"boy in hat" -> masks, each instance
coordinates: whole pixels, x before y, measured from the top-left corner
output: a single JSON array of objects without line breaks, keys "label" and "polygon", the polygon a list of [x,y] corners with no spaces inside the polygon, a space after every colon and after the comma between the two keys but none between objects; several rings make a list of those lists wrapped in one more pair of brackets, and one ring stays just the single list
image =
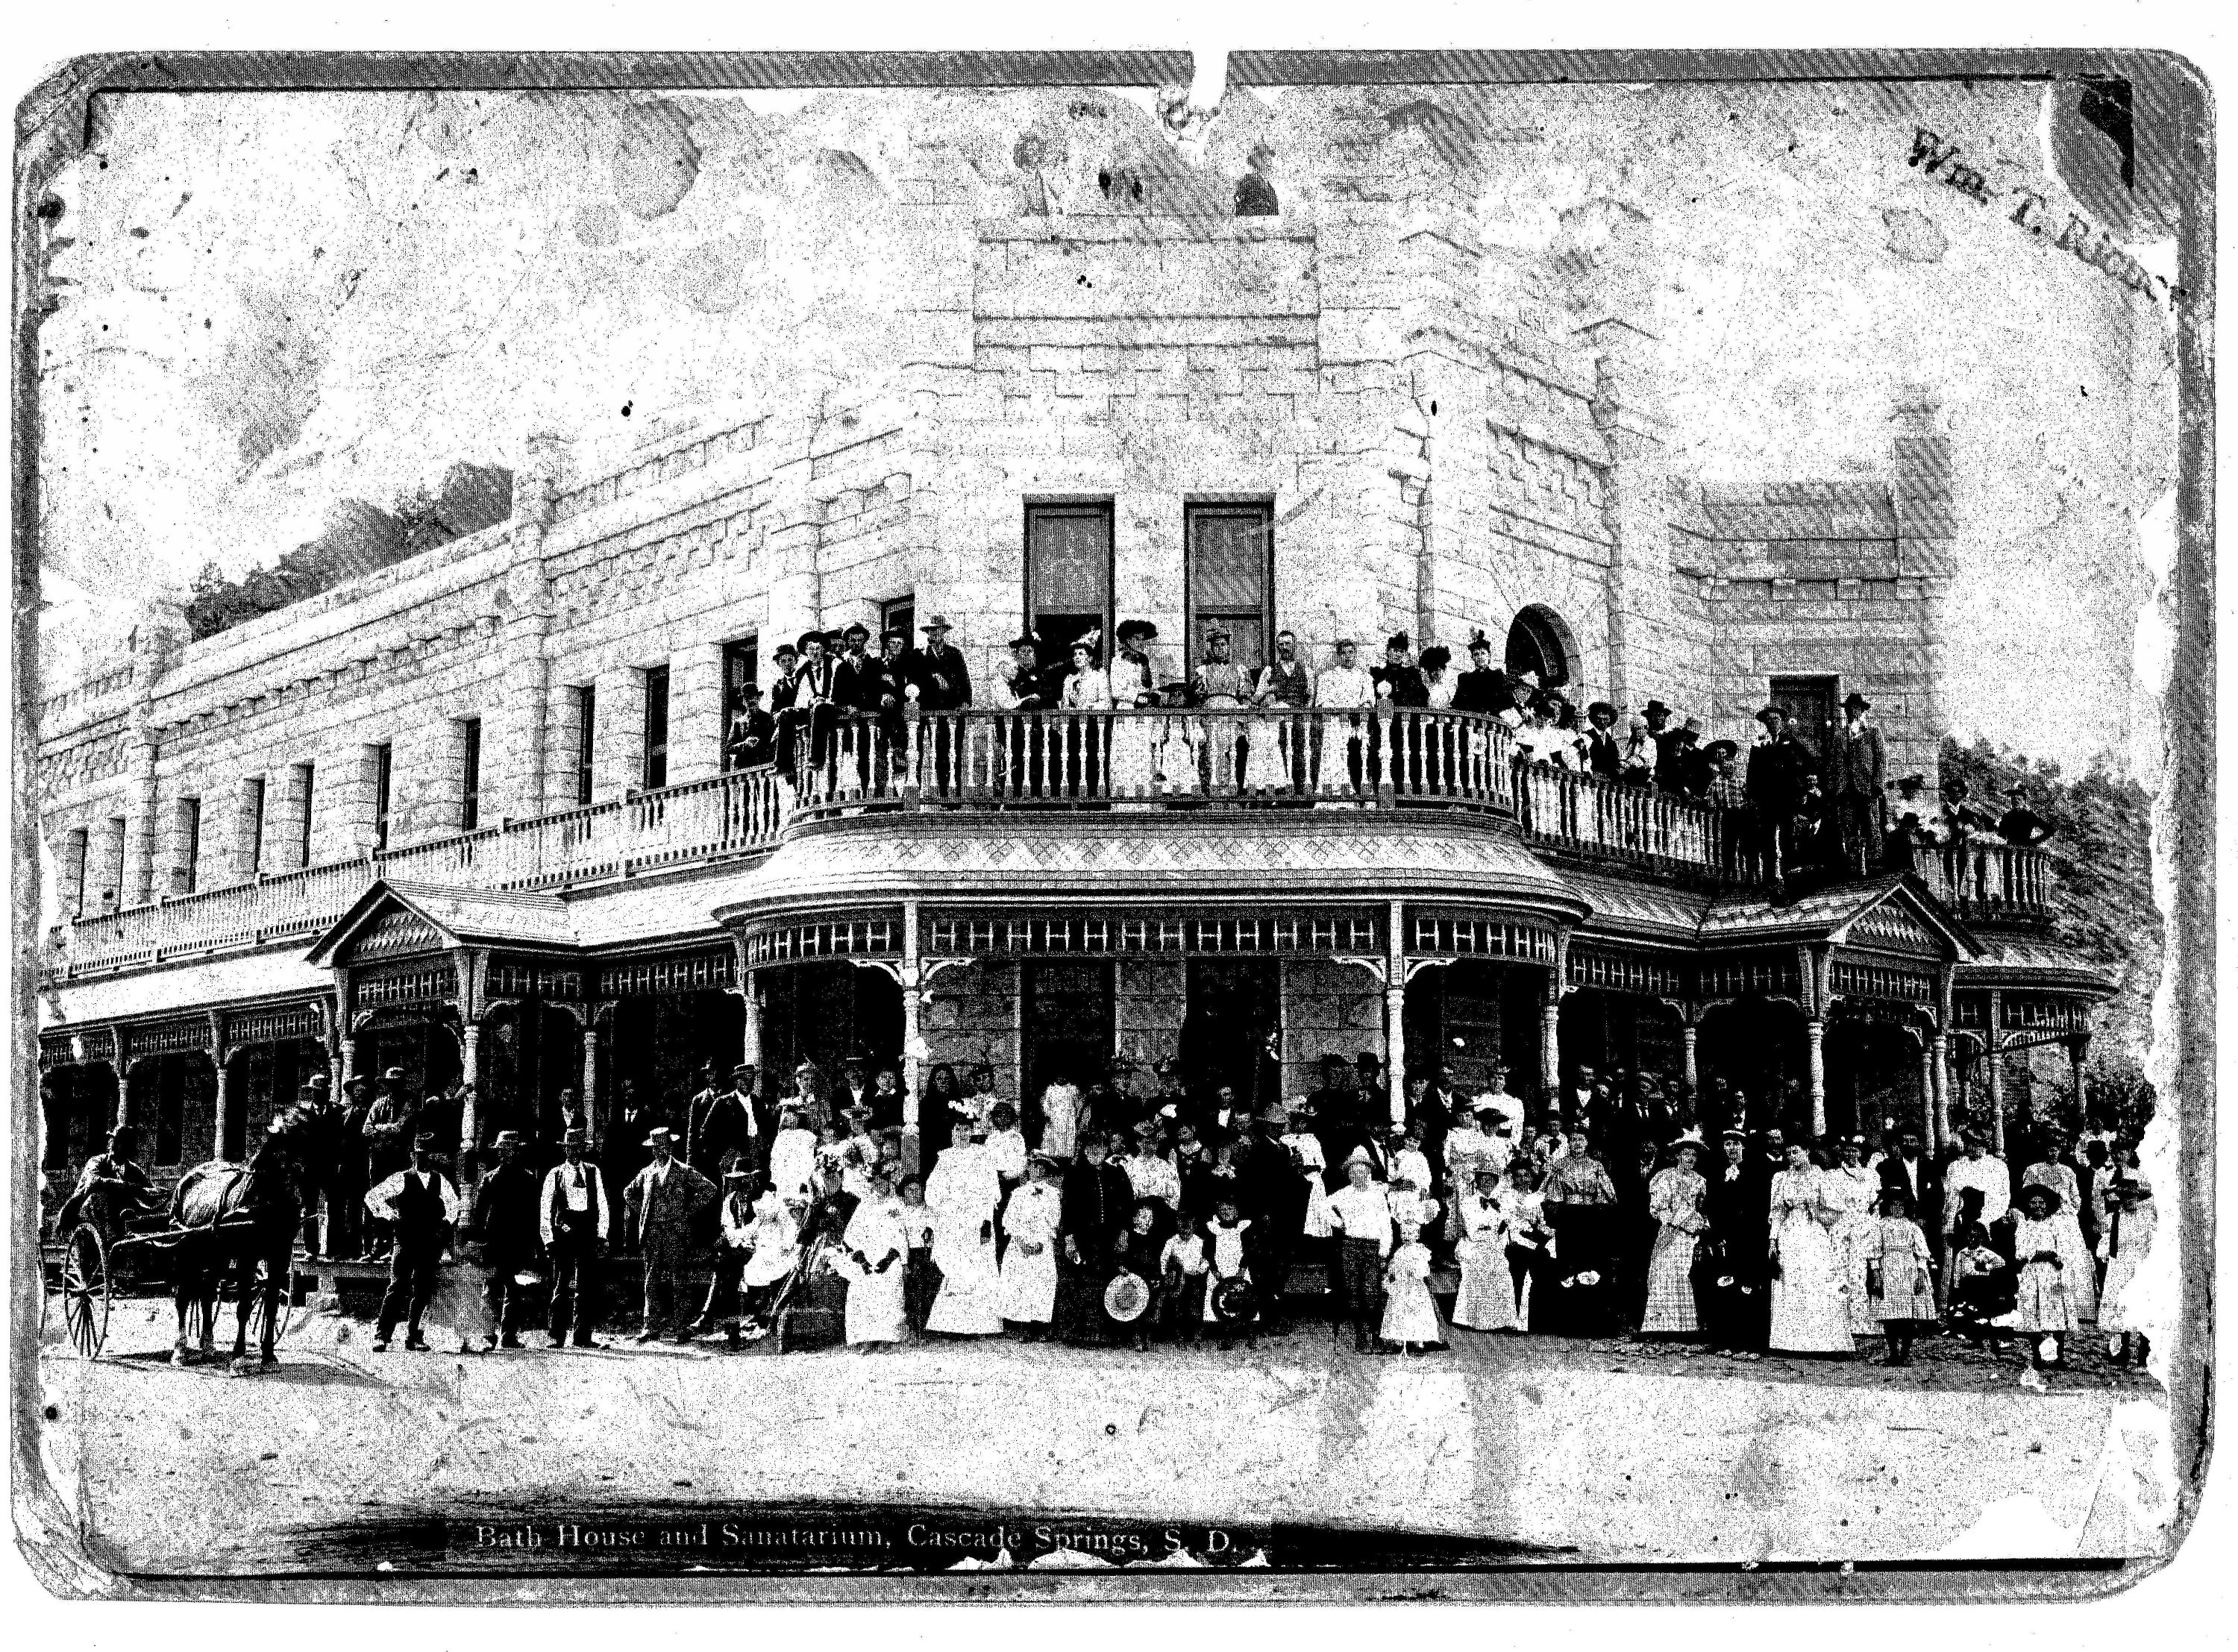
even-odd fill
[{"label": "boy in hat", "polygon": [[1159,1258],[1160,1290],[1157,1311],[1162,1333],[1168,1341],[1198,1342],[1206,1317],[1206,1298],[1210,1264],[1202,1231],[1194,1222],[1183,1226],[1167,1239]]},{"label": "boy in hat", "polygon": [[1379,1326],[1380,1283],[1384,1264],[1393,1247],[1392,1212],[1387,1191],[1374,1180],[1369,1157],[1364,1149],[1356,1149],[1345,1162],[1346,1184],[1328,1198],[1330,1230],[1341,1237],[1340,1265],[1345,1309],[1354,1331],[1355,1352],[1368,1352]]},{"label": "boy in hat", "polygon": [[399,1318],[407,1321],[406,1348],[425,1351],[428,1346],[422,1335],[422,1318],[438,1285],[440,1261],[466,1212],[457,1188],[435,1164],[439,1138],[427,1133],[413,1140],[410,1164],[381,1181],[366,1195],[367,1210],[387,1224],[391,1238],[390,1278],[378,1312],[373,1351],[386,1351]]},{"label": "boy in hat", "polygon": [[473,1202],[468,1232],[481,1246],[487,1274],[483,1291],[493,1327],[486,1339],[508,1348],[520,1347],[520,1320],[527,1305],[525,1291],[517,1276],[534,1264],[541,1242],[540,1180],[522,1156],[523,1139],[517,1131],[501,1130],[491,1144],[498,1162],[480,1178]]},{"label": "boy in hat", "polygon": [[595,1347],[591,1332],[596,1318],[595,1283],[599,1256],[611,1230],[611,1212],[600,1167],[586,1160],[587,1132],[572,1128],[562,1138],[563,1160],[544,1178],[540,1201],[540,1234],[552,1268],[548,1335],[551,1346],[563,1346],[571,1328],[575,1346]]},{"label": "boy in hat", "polygon": [[1593,701],[1587,708],[1588,728],[1583,740],[1586,771],[1612,782],[1621,777],[1623,756],[1621,743],[1613,732],[1618,717],[1617,707],[1606,701]]},{"label": "boy in hat", "polygon": [[771,657],[778,674],[769,691],[768,705],[774,726],[773,756],[779,778],[789,785],[795,781],[797,771],[797,735],[801,718],[796,706],[801,690],[798,649],[791,643],[780,643]]},{"label": "boy in hat", "polygon": [[688,1340],[688,1334],[678,1322],[681,1277],[689,1259],[692,1225],[718,1196],[715,1186],[693,1168],[675,1157],[674,1136],[665,1128],[655,1128],[645,1140],[652,1160],[632,1181],[625,1195],[626,1235],[634,1241],[642,1256],[643,1312],[638,1343],[652,1342],[669,1325],[673,1340]]}]

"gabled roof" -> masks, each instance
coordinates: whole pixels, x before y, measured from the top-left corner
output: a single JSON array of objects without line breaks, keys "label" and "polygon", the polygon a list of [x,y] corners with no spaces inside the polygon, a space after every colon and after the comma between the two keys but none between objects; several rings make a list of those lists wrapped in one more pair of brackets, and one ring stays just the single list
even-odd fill
[{"label": "gabled roof", "polygon": [[1886,935],[1856,932],[1874,929],[1871,915],[1886,914],[1900,926],[1933,942],[1937,954],[1965,961],[1980,956],[1983,943],[1955,919],[1914,873],[1902,872],[1815,889],[1784,906],[1775,905],[1758,891],[1729,892],[1712,901],[1698,933],[1708,945],[1745,945],[1782,941],[1825,941],[1886,949]]},{"label": "gabled roof", "polygon": [[[542,892],[468,890],[450,886],[376,880],[310,948],[306,959],[315,965],[328,965],[383,933],[396,938],[398,951],[440,950],[464,945],[493,945],[574,949],[579,944],[566,903],[555,895]],[[424,945],[413,932],[415,928],[426,933]]]}]

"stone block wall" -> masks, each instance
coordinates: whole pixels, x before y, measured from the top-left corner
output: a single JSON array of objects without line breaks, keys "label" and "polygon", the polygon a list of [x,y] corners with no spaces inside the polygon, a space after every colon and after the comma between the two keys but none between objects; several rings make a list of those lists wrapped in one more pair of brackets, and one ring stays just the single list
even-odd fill
[{"label": "stone block wall", "polygon": [[1319,1087],[1321,1057],[1330,1053],[1342,1055],[1348,1064],[1364,1049],[1382,1055],[1385,1047],[1383,988],[1380,981],[1361,967],[1319,959],[1288,959],[1281,964],[1282,1021],[1281,1086],[1285,1100],[1309,1093]]},{"label": "stone block wall", "polygon": [[969,1088],[969,1068],[984,1061],[995,1068],[997,1094],[1015,1102],[1019,1100],[1019,979],[1017,964],[1010,961],[977,961],[942,970],[935,976],[921,1013],[921,1027],[926,1047],[924,1070],[942,1061],[957,1067],[958,1080]]}]

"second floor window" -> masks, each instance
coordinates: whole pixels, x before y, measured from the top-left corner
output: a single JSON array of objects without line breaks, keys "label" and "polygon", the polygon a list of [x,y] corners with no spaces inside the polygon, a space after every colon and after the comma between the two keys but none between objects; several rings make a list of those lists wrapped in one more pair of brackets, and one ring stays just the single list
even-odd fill
[{"label": "second floor window", "polygon": [[1066,661],[1071,640],[1093,629],[1104,633],[1098,657],[1109,662],[1114,548],[1113,509],[1109,503],[1029,506],[1026,517],[1026,623],[1040,637],[1042,664]]},{"label": "second floor window", "polygon": [[267,782],[260,776],[248,779],[243,787],[243,814],[242,829],[246,870],[252,877],[262,869]]},{"label": "second floor window", "polygon": [[596,688],[587,684],[576,687],[577,737],[574,756],[575,775],[575,803],[586,807],[593,802],[596,724]]},{"label": "second floor window", "polygon": [[393,769],[393,744],[382,743],[373,748],[374,824],[374,846],[376,852],[387,850],[390,839]]},{"label": "second floor window", "polygon": [[1228,632],[1231,641],[1230,658],[1248,673],[1255,671],[1270,656],[1268,629],[1271,621],[1272,508],[1268,504],[1195,504],[1185,507],[1184,535],[1190,671],[1208,659],[1207,638],[1215,629]]},{"label": "second floor window", "polygon": [[644,673],[644,693],[645,698],[643,786],[646,790],[658,790],[667,785],[670,671],[665,665],[647,669]]},{"label": "second floor window", "polygon": [[724,767],[726,770],[734,766],[741,750],[732,735],[743,718],[755,706],[759,696],[758,676],[758,637],[751,636],[725,644],[723,651],[724,687],[723,716]]},{"label": "second floor window", "polygon": [[200,851],[202,804],[198,796],[181,799],[179,805],[179,850],[181,860],[180,892],[190,894],[197,889],[197,871]]},{"label": "second floor window", "polygon": [[298,864],[308,867],[312,854],[315,766],[308,763],[295,765],[296,790],[300,803]]},{"label": "second floor window", "polygon": [[482,723],[479,717],[460,720],[461,799],[460,818],[460,829],[470,832],[478,829]]}]

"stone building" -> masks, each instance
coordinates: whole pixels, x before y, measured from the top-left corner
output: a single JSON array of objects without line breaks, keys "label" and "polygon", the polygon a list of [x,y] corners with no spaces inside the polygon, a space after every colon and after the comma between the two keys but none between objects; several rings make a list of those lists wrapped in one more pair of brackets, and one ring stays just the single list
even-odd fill
[{"label": "stone building", "polygon": [[[743,1054],[777,1076],[858,1047],[918,1085],[933,1064],[989,1061],[1010,1095],[1109,1061],[1171,1056],[1261,1099],[1311,1089],[1322,1054],[1377,1052],[1398,1080],[1449,1060],[1471,1080],[1498,1060],[1536,1097],[1579,1061],[1712,1080],[1841,1129],[1890,1110],[1945,1131],[1956,1073],[1991,1097],[2009,1041],[2082,1037],[2103,980],[2045,937],[2047,876],[2034,853],[1991,848],[1778,902],[1744,873],[1703,806],[1511,765],[1505,733],[1458,714],[1004,719],[987,694],[1022,627],[1054,652],[1080,631],[1149,619],[1160,680],[1187,680],[1216,625],[1255,666],[1288,629],[1316,669],[1345,637],[1374,664],[1388,632],[1463,651],[1473,631],[1579,702],[1662,700],[1745,746],[1767,697],[1821,730],[1852,689],[1872,699],[1895,775],[1932,772],[1942,730],[1940,606],[1956,547],[1947,442],[1926,402],[1892,409],[1881,479],[1705,490],[1671,472],[1656,342],[1642,297],[1487,241],[1421,131],[1380,120],[1284,163],[1235,216],[1102,182],[996,199],[930,139],[897,205],[914,248],[908,356],[753,414],[659,433],[620,466],[586,473],[554,443],[520,457],[511,520],[199,642],[155,614],[114,669],[61,690],[42,708],[40,773],[51,930],[38,1004],[50,1166],[75,1165],[113,1116],[160,1166],[237,1153],[308,1074],[404,1069],[415,1093],[473,1081],[464,1146],[505,1122],[550,1133],[563,1087],[606,1119],[618,1084],[679,1096]],[[816,786],[724,767],[725,721],[782,640],[852,623],[909,627],[947,615],[977,686],[969,714],[909,714],[900,743],[857,755],[851,729]]]}]

